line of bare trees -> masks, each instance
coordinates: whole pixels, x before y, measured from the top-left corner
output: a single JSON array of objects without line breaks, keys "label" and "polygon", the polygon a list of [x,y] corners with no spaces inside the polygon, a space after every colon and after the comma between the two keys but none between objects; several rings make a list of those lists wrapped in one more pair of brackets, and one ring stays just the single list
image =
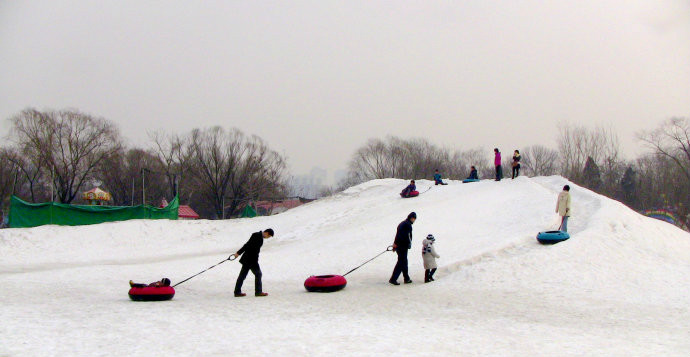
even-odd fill
[{"label": "line of bare trees", "polygon": [[[688,220],[690,201],[690,120],[686,118],[672,118],[661,123],[656,129],[639,133],[638,140],[647,147],[648,151],[634,160],[626,160],[620,154],[618,137],[611,128],[599,127],[593,129],[575,125],[560,125],[557,139],[558,150],[539,145],[531,146],[521,150],[522,173],[531,176],[561,175],[577,183],[600,193],[621,201],[635,209],[668,208],[677,212],[683,219]],[[417,179],[431,177],[436,168],[452,179],[462,179],[468,176],[471,164],[477,167],[481,177],[493,177],[493,151],[484,149],[456,150],[436,146],[424,139],[404,139],[396,137],[389,137],[385,139],[371,139],[354,153],[349,163],[348,178],[339,184],[340,189],[371,179],[392,178]],[[505,169],[510,167],[513,150],[508,150],[503,155]]]},{"label": "line of bare trees", "polygon": [[191,204],[203,218],[220,218],[233,215],[247,202],[262,197],[282,198],[287,192],[287,164],[285,158],[270,148],[267,143],[257,136],[248,136],[237,129],[226,130],[220,127],[197,129],[183,135],[161,132],[150,133],[150,148],[128,147],[124,144],[118,129],[111,121],[72,109],[39,111],[30,107],[10,118],[11,132],[0,147],[0,212],[6,215],[10,196],[15,195],[30,202],[44,202],[52,200],[63,203],[79,203],[83,192],[98,185],[113,195],[113,205],[158,204],[165,197],[168,201],[178,193],[183,204]]},{"label": "line of bare trees", "polygon": [[[463,179],[469,176],[471,166],[475,166],[481,177],[492,177],[495,172],[493,165],[493,152],[480,148],[465,150],[455,150],[448,148],[436,146],[425,139],[417,138],[407,139],[391,136],[384,139],[371,139],[354,153],[348,165],[348,178],[339,184],[343,188],[372,179],[393,178],[419,179],[431,177],[437,168],[446,176],[452,179]],[[529,147],[522,151],[522,168],[531,175],[551,175],[559,173],[559,152],[539,145]],[[503,156],[503,167],[510,167],[512,160],[512,150]]]}]

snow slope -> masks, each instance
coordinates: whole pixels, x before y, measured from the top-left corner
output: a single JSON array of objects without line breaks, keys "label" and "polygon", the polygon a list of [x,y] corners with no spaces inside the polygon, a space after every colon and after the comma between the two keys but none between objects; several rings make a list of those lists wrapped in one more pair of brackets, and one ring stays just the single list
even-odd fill
[{"label": "snow slope", "polygon": [[[534,238],[537,232],[558,227],[554,199],[566,181],[559,177],[520,178],[509,180],[438,186],[414,199],[402,199],[397,195],[407,182],[394,179],[372,181],[276,216],[223,221],[134,221],[78,227],[46,227],[0,230],[0,355],[197,355],[384,356],[405,352],[415,356],[686,356],[690,354],[690,235],[668,224],[638,215],[619,203],[571,184],[574,215],[569,223],[572,239],[554,246],[539,246]],[[252,297],[253,279],[250,273],[244,289],[251,297],[233,298],[232,291],[240,265],[229,261],[177,287],[177,294],[171,302],[135,303],[127,299],[128,279],[147,283],[165,276],[177,282],[222,260],[242,245],[252,232],[270,227],[275,229],[276,237],[266,241],[260,255],[267,298]],[[386,249],[391,242],[397,225],[411,210],[418,213],[410,259],[411,285],[391,286],[387,282],[395,261],[395,254],[387,253],[349,275],[347,289],[331,294],[307,293],[301,285],[310,274],[342,274]],[[420,242],[427,233],[435,234],[440,267],[436,282],[424,285]],[[433,182],[419,181],[421,192]]]}]

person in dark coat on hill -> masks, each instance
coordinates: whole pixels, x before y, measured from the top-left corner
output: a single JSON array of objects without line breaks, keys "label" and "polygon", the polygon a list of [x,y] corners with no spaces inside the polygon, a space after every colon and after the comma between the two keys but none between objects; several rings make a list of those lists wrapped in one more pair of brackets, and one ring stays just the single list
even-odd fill
[{"label": "person in dark coat on hill", "polygon": [[401,192],[401,196],[403,197],[407,197],[409,196],[411,192],[416,190],[416,187],[415,180],[411,180],[410,184]]},{"label": "person in dark coat on hill", "polygon": [[519,176],[519,172],[521,167],[520,162],[521,156],[518,149],[514,151],[512,166],[512,179],[514,179]]},{"label": "person in dark coat on hill", "polygon": [[250,271],[255,275],[255,296],[267,296],[268,294],[263,292],[261,279],[262,277],[262,273],[258,262],[260,250],[263,244],[263,240],[274,236],[274,231],[269,228],[262,232],[254,232],[249,239],[240,250],[230,256],[236,258],[242,254],[242,256],[239,262],[243,264],[237,280],[234,292],[234,297],[242,297],[247,295],[241,291],[241,289],[244,281]]},{"label": "person in dark coat on hill", "polygon": [[409,248],[411,250],[412,234],[412,225],[415,221],[417,217],[416,212],[411,212],[406,219],[398,225],[396,234],[393,246],[393,250],[397,253],[398,259],[389,282],[390,284],[397,285],[401,285],[396,281],[402,272],[405,284],[413,283],[408,274],[408,261],[407,257]]},{"label": "person in dark coat on hill", "polygon": [[468,178],[469,179],[479,180],[478,175],[477,170],[475,166],[471,166],[471,170],[470,175]]}]

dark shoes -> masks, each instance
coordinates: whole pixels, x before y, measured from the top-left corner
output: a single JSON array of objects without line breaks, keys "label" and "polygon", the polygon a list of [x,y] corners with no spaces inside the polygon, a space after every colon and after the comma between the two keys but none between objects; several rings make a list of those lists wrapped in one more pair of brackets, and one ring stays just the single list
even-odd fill
[{"label": "dark shoes", "polygon": [[[400,283],[397,283],[399,282],[393,280],[389,280],[389,283],[393,285],[400,285]],[[408,279],[403,281],[405,282],[403,283],[407,284],[411,284],[413,281],[410,279]]]},{"label": "dark shoes", "polygon": [[[268,293],[263,292],[261,293],[256,293],[255,296],[258,297],[263,297],[268,296]],[[242,297],[246,296],[246,293],[234,293],[234,296],[237,297]]]}]

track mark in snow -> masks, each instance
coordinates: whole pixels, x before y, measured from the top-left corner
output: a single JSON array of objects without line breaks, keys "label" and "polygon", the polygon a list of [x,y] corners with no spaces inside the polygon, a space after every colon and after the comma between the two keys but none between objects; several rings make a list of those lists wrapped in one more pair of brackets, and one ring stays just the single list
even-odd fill
[{"label": "track mark in snow", "polygon": [[218,250],[192,253],[171,255],[152,257],[144,257],[133,259],[120,259],[98,260],[74,263],[45,263],[41,264],[3,267],[0,271],[0,275],[30,273],[37,272],[61,270],[95,266],[120,266],[133,265],[150,264],[192,258],[211,256],[228,256],[228,249],[222,250]]},{"label": "track mark in snow", "polygon": [[529,237],[525,237],[523,241],[510,244],[508,246],[495,250],[486,252],[476,256],[444,266],[438,269],[440,277],[442,277],[456,273],[462,270],[463,267],[475,265],[485,262],[492,261],[501,258],[510,257],[514,257],[527,254],[541,247],[543,247],[534,241],[534,237],[530,236]]}]

